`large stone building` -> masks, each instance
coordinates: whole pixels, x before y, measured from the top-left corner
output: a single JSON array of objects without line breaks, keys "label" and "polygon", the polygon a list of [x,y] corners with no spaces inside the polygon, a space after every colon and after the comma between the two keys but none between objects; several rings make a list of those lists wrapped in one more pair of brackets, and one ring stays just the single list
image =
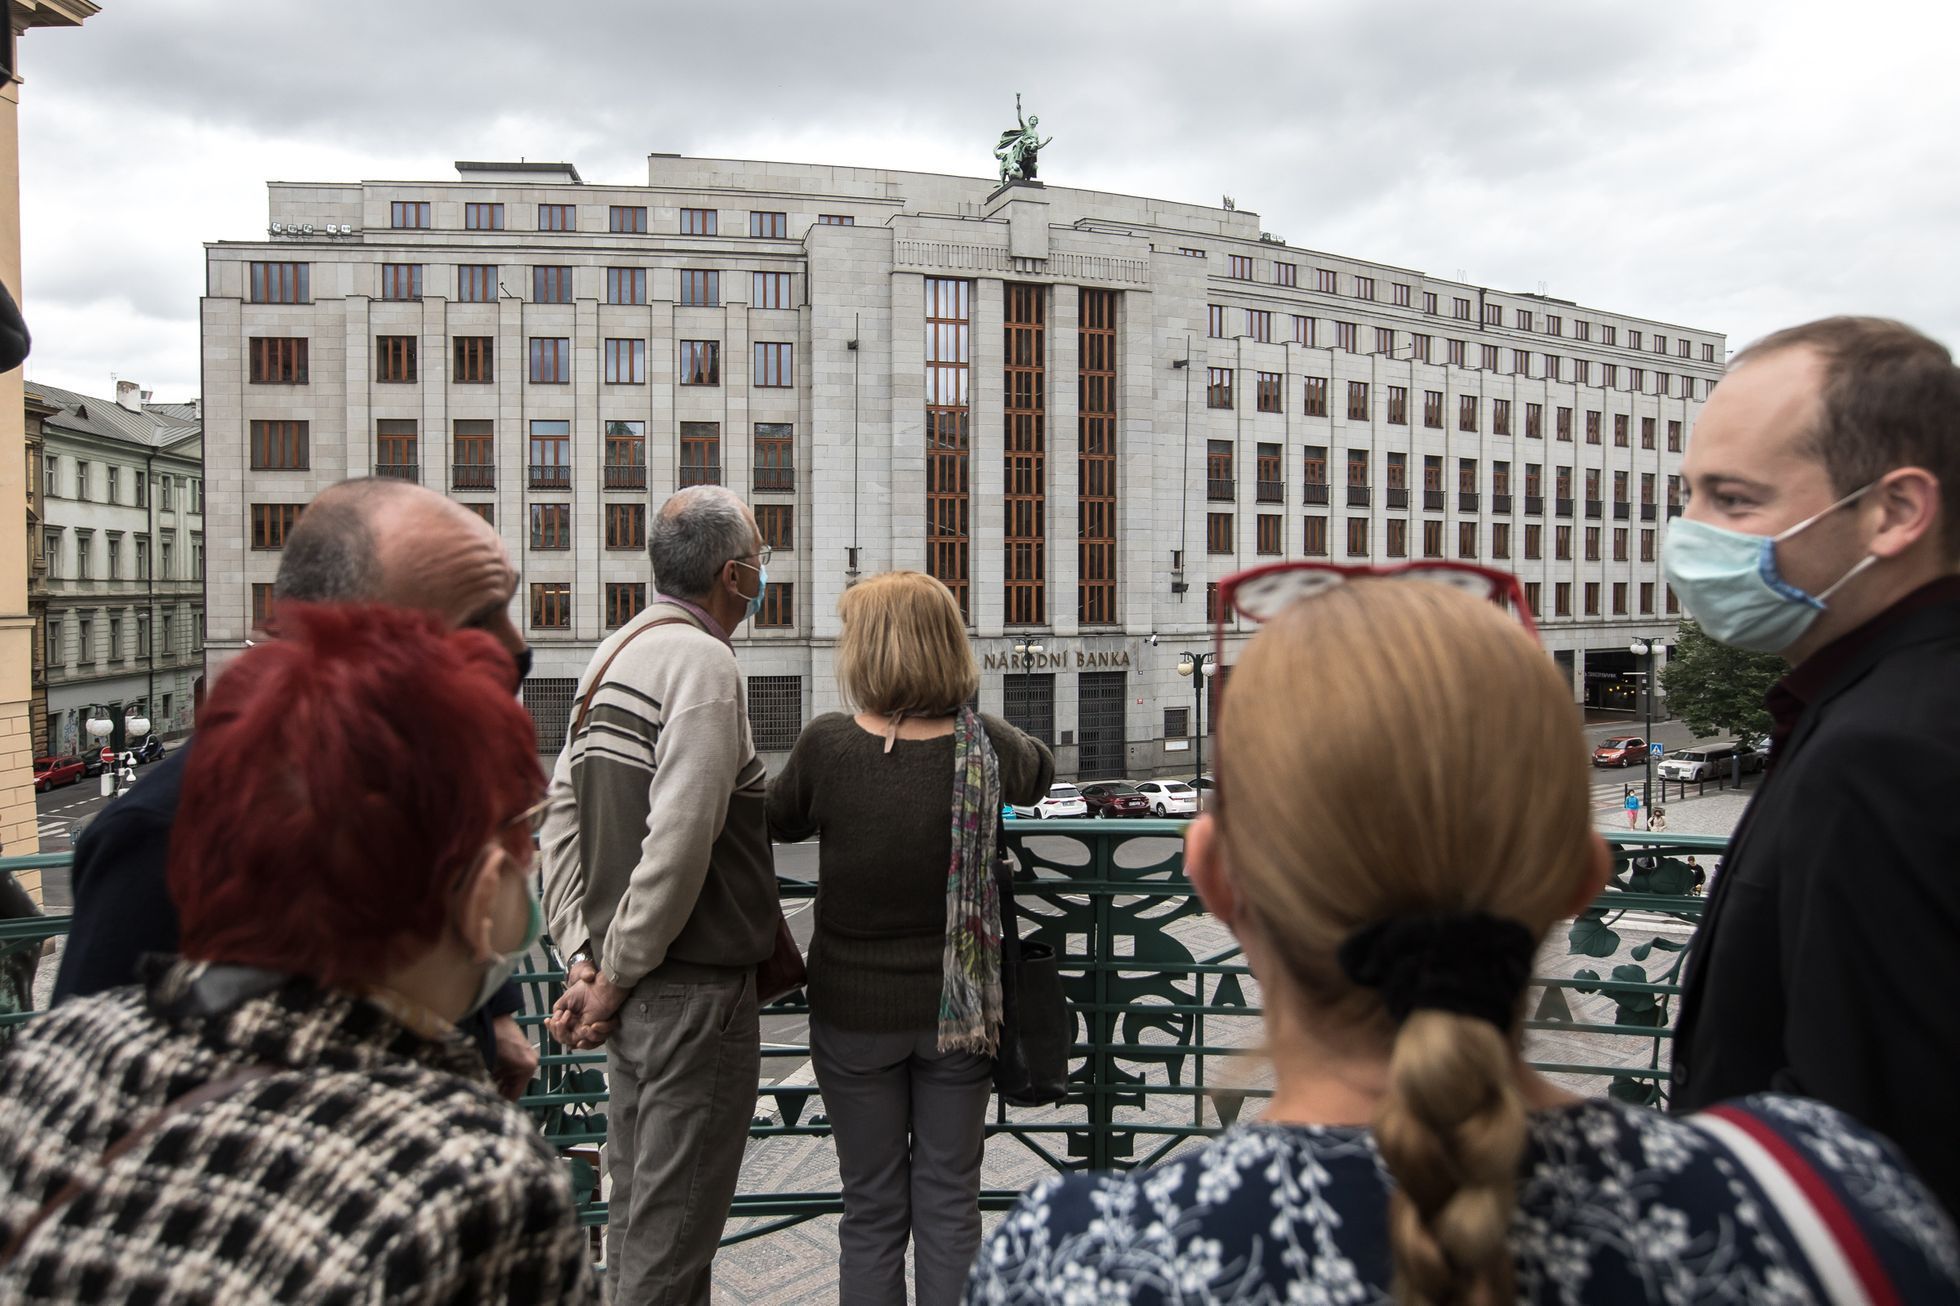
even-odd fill
[{"label": "large stone building", "polygon": [[83,726],[94,711],[113,723],[112,747],[124,747],[126,717],[145,716],[159,736],[179,735],[191,727],[196,680],[203,672],[205,547],[201,423],[197,404],[154,404],[134,382],[120,381],[113,401],[28,382],[26,393],[39,501],[32,600],[37,628],[35,743],[37,754],[75,754],[94,747]]},{"label": "large stone building", "polygon": [[209,244],[203,342],[211,522],[210,655],[214,668],[247,640],[299,505],[344,475],[406,476],[451,494],[498,525],[521,569],[520,619],[539,652],[527,693],[546,749],[560,741],[573,684],[595,644],[645,601],[644,519],[679,485],[719,480],[751,501],[775,550],[765,610],[738,640],[759,747],[781,751],[811,714],[838,706],[832,659],[838,597],[854,577],[900,566],[932,570],[962,598],[985,673],[979,700],[1053,739],[1065,775],[1143,774],[1189,767],[1194,693],[1175,671],[1180,653],[1206,647],[1212,581],[1271,559],[1475,559],[1518,571],[1577,697],[1622,702],[1636,673],[1629,640],[1672,637],[1676,609],[1660,578],[1658,537],[1676,503],[1680,449],[1727,353],[1718,334],[1288,245],[1245,211],[968,177],[654,155],[647,185],[586,185],[569,165],[461,163],[455,180],[273,185],[265,237]]},{"label": "large stone building", "polygon": [[[32,782],[34,628],[28,602],[31,531],[0,530],[0,840],[9,854],[20,855],[39,851],[38,825]],[[7,0],[6,60],[0,71],[0,278],[33,320],[32,303],[21,282],[18,38],[35,29],[79,26],[100,10],[94,0]],[[29,463],[21,418],[25,411],[21,370],[17,368],[0,375],[0,519],[23,523],[30,509]],[[30,894],[39,899],[41,873],[29,870],[17,877]]]}]

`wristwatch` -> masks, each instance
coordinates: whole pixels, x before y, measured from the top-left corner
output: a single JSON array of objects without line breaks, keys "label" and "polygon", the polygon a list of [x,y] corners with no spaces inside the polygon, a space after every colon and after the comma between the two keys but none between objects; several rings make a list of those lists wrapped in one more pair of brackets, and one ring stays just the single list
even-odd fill
[{"label": "wristwatch", "polygon": [[589,964],[591,959],[588,953],[582,950],[573,953],[568,959],[568,969],[583,964]]}]

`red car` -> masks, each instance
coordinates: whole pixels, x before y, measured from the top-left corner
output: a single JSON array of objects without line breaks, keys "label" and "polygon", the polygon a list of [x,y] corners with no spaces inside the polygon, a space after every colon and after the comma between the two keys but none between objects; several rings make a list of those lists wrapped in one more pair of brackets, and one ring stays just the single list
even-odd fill
[{"label": "red car", "polygon": [[1133,784],[1126,782],[1107,782],[1083,787],[1081,792],[1088,809],[1088,816],[1095,818],[1122,817],[1147,817],[1151,815],[1149,798]]},{"label": "red car", "polygon": [[76,783],[84,777],[86,768],[82,760],[74,757],[42,757],[34,761],[34,779],[36,792],[44,792],[56,787]]},{"label": "red car", "polygon": [[1624,766],[1640,765],[1645,761],[1649,750],[1648,741],[1639,737],[1618,737],[1605,740],[1593,750],[1592,761],[1593,766]]}]

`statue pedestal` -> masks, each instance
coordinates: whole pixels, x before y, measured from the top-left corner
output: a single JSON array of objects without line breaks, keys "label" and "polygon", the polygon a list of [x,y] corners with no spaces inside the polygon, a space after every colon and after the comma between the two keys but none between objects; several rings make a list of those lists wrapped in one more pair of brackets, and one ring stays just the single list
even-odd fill
[{"label": "statue pedestal", "polygon": [[1011,179],[1002,183],[986,197],[983,206],[990,214],[995,207],[1006,199],[1013,198],[1012,193],[1017,191],[1038,192],[1045,190],[1045,184],[1038,180]]},{"label": "statue pedestal", "polygon": [[991,220],[1005,215],[1009,223],[1009,252],[1015,259],[1045,262],[1049,255],[1049,203],[1045,196],[1045,187],[1038,181],[1015,180],[1003,184],[992,193],[983,207],[984,215]]}]

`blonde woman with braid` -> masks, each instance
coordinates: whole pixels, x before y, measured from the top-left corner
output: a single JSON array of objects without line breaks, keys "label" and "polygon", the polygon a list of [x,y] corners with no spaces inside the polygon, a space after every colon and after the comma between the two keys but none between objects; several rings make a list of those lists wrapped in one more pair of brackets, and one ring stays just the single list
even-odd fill
[{"label": "blonde woman with braid", "polygon": [[[1580,724],[1565,678],[1540,648],[1514,577],[1459,564],[1373,569],[1291,563],[1243,573],[1221,584],[1221,606],[1263,625],[1238,658],[1221,710],[1219,807],[1188,830],[1186,870],[1210,911],[1233,930],[1261,987],[1275,1089],[1264,1116],[1149,1171],[1058,1177],[1029,1192],[982,1249],[966,1292],[968,1302],[1278,1303],[1294,1301],[1469,1306],[1532,1303],[1960,1301],[1960,1257],[1949,1222],[1887,1143],[1826,1106],[1790,1097],[1756,1096],[1689,1119],[1568,1093],[1523,1064],[1521,1013],[1534,953],[1554,924],[1586,906],[1604,886],[1611,861],[1591,822]],[[1427,738],[1470,739],[1504,766],[1471,766]]]}]

